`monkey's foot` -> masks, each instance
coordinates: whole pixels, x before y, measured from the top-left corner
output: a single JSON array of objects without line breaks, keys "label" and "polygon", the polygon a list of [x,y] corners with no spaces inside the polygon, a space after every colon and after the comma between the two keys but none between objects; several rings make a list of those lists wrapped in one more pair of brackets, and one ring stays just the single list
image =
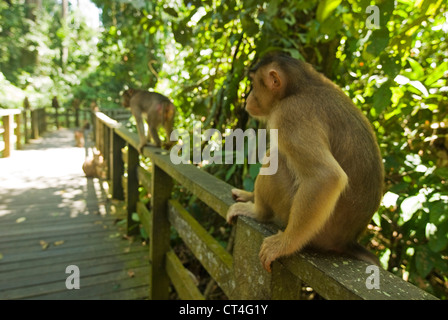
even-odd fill
[{"label": "monkey's foot", "polygon": [[228,210],[226,219],[229,224],[233,224],[236,219],[237,216],[242,215],[253,217],[255,216],[254,209],[254,204],[251,202],[240,202],[232,205]]},{"label": "monkey's foot", "polygon": [[279,231],[278,233],[272,236],[265,238],[261,246],[259,256],[262,264],[264,268],[269,272],[271,272],[271,263],[278,258],[286,254],[282,252],[282,248],[284,248],[284,241],[283,232]]},{"label": "monkey's foot", "polygon": [[237,201],[238,202],[245,202],[254,201],[254,196],[253,192],[249,192],[244,190],[234,188],[234,189],[231,190],[233,199]]}]

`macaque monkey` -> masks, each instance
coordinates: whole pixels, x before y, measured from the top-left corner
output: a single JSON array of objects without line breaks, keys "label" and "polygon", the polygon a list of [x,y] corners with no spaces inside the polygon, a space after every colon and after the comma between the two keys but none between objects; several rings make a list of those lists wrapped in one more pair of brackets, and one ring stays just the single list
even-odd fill
[{"label": "macaque monkey", "polygon": [[264,57],[250,72],[253,87],[246,101],[246,111],[257,119],[266,121],[269,129],[278,129],[278,171],[272,175],[258,175],[253,193],[237,189],[232,189],[232,195],[237,202],[230,207],[226,217],[229,224],[239,215],[251,217],[262,222],[274,222],[284,230],[266,238],[262,244],[259,255],[262,264],[267,271],[271,272],[271,263],[277,258],[290,255],[306,247],[325,252],[335,252],[372,263],[379,264],[378,258],[358,243],[357,239],[371,220],[381,201],[383,186],[383,166],[379,148],[371,125],[363,114],[343,91],[323,75],[306,63],[281,54]]},{"label": "macaque monkey", "polygon": [[[173,127],[175,108],[171,101],[166,97],[158,93],[145,91],[143,90],[129,89],[123,92],[123,104],[125,108],[130,108],[131,111],[136,120],[137,128],[140,140],[139,147],[140,153],[151,137],[154,140],[157,147],[161,147],[161,141],[157,131],[159,126],[163,126],[168,136],[170,135]],[[149,129],[148,138],[146,138],[143,122],[143,117],[145,117]]]},{"label": "macaque monkey", "polygon": [[104,170],[105,168],[104,159],[100,152],[97,150],[93,150],[93,156],[89,156],[85,161],[83,164],[82,168],[86,176],[86,177],[99,178],[105,178],[105,174]]}]

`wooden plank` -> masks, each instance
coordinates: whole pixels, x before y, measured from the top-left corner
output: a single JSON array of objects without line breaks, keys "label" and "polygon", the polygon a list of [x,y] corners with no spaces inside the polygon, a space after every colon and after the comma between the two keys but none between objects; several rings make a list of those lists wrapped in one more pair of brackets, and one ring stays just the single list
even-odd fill
[{"label": "wooden plank", "polygon": [[233,276],[233,258],[176,200],[169,200],[169,220],[172,226],[176,229],[180,236],[196,257],[225,293],[231,297],[235,288],[235,282]]},{"label": "wooden plank", "polygon": [[10,157],[12,148],[13,148],[13,135],[14,119],[13,114],[3,115],[3,120],[4,134],[3,132],[4,144],[3,157]]},{"label": "wooden plank", "polygon": [[6,116],[9,115],[13,115],[20,114],[22,111],[19,109],[0,109],[0,117]]},{"label": "wooden plank", "polygon": [[145,147],[143,153],[145,156],[150,157],[154,165],[158,166],[173,178],[184,186],[215,211],[223,217],[225,218],[229,207],[234,203],[231,192],[232,186],[202,170],[190,164],[184,164],[174,165],[171,161],[168,151],[153,147]]},{"label": "wooden plank", "polygon": [[168,205],[168,201],[171,196],[173,181],[166,173],[157,166],[153,166],[151,198],[152,206],[152,218],[149,235],[150,239],[150,250],[151,272],[150,270],[151,288],[150,299],[168,299],[169,279],[165,269],[165,256],[170,248],[170,225],[167,217]]},{"label": "wooden plank", "polygon": [[117,134],[125,140],[128,144],[133,145],[131,146],[137,150],[138,150],[139,144],[139,138],[137,133],[131,132],[122,126],[118,126],[114,129]]},{"label": "wooden plank", "polygon": [[17,113],[16,112],[15,118],[16,126],[15,130],[16,140],[16,146],[17,150],[21,150],[22,148],[22,141],[23,137],[22,132],[22,116],[21,112]]},{"label": "wooden plank", "polygon": [[112,119],[103,113],[101,112],[95,112],[95,117],[105,125],[111,128],[114,128],[120,126],[120,125],[116,120]]},{"label": "wooden plank", "polygon": [[152,178],[150,173],[143,168],[139,166],[138,169],[138,178],[140,185],[142,185],[146,190],[150,191],[151,189],[151,182]]},{"label": "wooden plank", "polygon": [[142,259],[143,256],[141,248],[137,248],[134,251],[124,252],[112,255],[104,256],[99,255],[89,259],[81,255],[76,258],[70,257],[69,252],[60,252],[67,256],[67,260],[54,263],[39,269],[39,265],[29,266],[28,268],[16,269],[0,273],[3,279],[0,282],[0,289],[7,290],[14,288],[27,287],[48,282],[61,281],[67,278],[65,271],[67,266],[73,264],[78,266],[83,276],[100,273],[104,273],[121,270],[125,268],[128,269],[141,266],[147,266],[147,261]]},{"label": "wooden plank", "polygon": [[132,220],[132,214],[136,212],[137,208],[137,203],[139,199],[139,195],[138,188],[139,186],[137,174],[137,169],[139,165],[139,155],[136,149],[128,144],[127,160],[127,172],[126,193],[127,197],[126,201],[127,213],[127,231],[128,235],[135,235],[139,233],[138,227],[138,223]]},{"label": "wooden plank", "polygon": [[[392,274],[380,268],[379,267],[380,289],[367,289],[366,284],[367,278],[371,275],[365,271],[369,265],[366,262],[329,254],[325,254],[314,252],[301,252],[288,257],[279,259],[273,262],[273,269],[280,268],[275,264],[280,264],[299,279],[306,283],[318,292],[322,296],[327,299],[374,300],[407,299],[427,299],[431,300],[436,298],[430,294],[406,282]],[[245,217],[238,217],[238,224],[242,221],[251,227],[251,233],[254,237],[257,233],[264,238],[274,234],[278,231],[277,227],[273,225],[262,224],[252,219]],[[238,249],[240,240],[236,240],[234,254],[246,260],[245,255],[249,252],[259,253],[259,245],[246,241],[246,246],[241,253]],[[235,263],[235,278],[238,279],[249,272],[246,270],[238,270]],[[243,260],[239,265],[246,265],[253,266],[255,262],[248,263]],[[246,247],[254,245],[254,248]]]},{"label": "wooden plank", "polygon": [[122,157],[122,149],[126,146],[125,142],[122,138],[115,134],[115,131],[111,130],[111,142],[112,146],[111,147],[112,153],[110,166],[111,170],[111,184],[112,192],[111,190],[112,198],[120,200],[124,200],[124,193],[122,181],[122,177],[124,173],[124,163]]},{"label": "wooden plank", "polygon": [[[0,299],[99,299],[100,296],[106,296],[122,288],[118,298],[124,297],[134,299],[147,297],[148,280],[147,279],[147,266],[132,268],[133,278],[129,275],[129,270],[116,270],[112,272],[108,272],[96,274],[84,275],[80,272],[80,290],[67,290],[65,283],[66,278],[51,282],[37,284],[37,285],[19,288],[0,293]],[[142,296],[126,296],[126,291],[133,287],[141,287],[142,285],[147,293]],[[61,273],[66,277],[69,275]],[[131,283],[126,282],[131,281]]]},{"label": "wooden plank", "polygon": [[183,300],[205,300],[204,296],[200,292],[196,285],[193,281],[190,275],[177,256],[173,251],[169,251],[166,256],[166,269],[169,276],[179,296]]},{"label": "wooden plank", "polygon": [[153,219],[152,214],[152,212],[147,209],[145,204],[138,202],[137,205],[137,212],[139,216],[140,222],[148,235],[150,234],[151,230],[151,224]]},{"label": "wooden plank", "polygon": [[[273,263],[274,276],[278,277],[282,275],[281,267],[286,268],[290,279],[292,274],[315,288],[318,293],[329,299],[387,299],[392,298],[399,299],[406,296],[405,291],[411,290],[410,297],[420,299],[433,299],[434,297],[419,289],[380,269],[381,279],[385,281],[387,288],[376,290],[366,290],[365,280],[368,275],[362,262],[352,260],[342,257],[333,257],[328,255],[314,254],[305,252],[286,258],[279,259]],[[173,165],[170,159],[168,151],[152,147],[145,147],[143,153],[146,157],[150,157],[154,166],[158,167],[180,183],[223,217],[225,217],[228,209],[234,202],[231,195],[231,186],[192,165],[187,164]],[[255,225],[254,232],[261,241],[265,237],[273,234],[272,230],[265,226],[252,221]],[[136,147],[138,143],[138,138],[136,134],[127,132],[124,128],[117,128],[117,133]],[[273,287],[273,291],[268,294],[269,297],[284,296],[279,287]],[[259,248],[251,248],[253,255],[258,254]],[[281,278],[282,282],[288,282],[287,278]],[[244,260],[244,251],[239,254]],[[232,294],[233,290],[229,289],[228,294]],[[153,231],[156,226],[152,225]]]},{"label": "wooden plank", "polygon": [[[124,239],[125,225],[116,224],[117,214],[112,215],[110,209],[111,203],[107,202],[102,183],[83,177],[81,167],[84,149],[73,148],[73,132],[64,129],[53,133],[48,133],[31,145],[26,147],[27,151],[14,154],[14,161],[7,160],[2,165],[2,178],[0,182],[0,197],[6,200],[0,204],[0,299],[139,299],[148,297],[149,287],[149,258],[148,247]],[[68,276],[65,272],[67,265],[76,265],[80,268],[81,290],[66,290],[65,281]],[[47,161],[48,153],[39,151],[48,149],[48,145],[52,145],[51,152],[52,162],[65,164],[66,170],[51,171],[51,166],[43,168],[42,161]],[[51,244],[44,250],[42,249],[41,240]],[[98,214],[100,207],[106,209],[105,216]],[[60,172],[62,176],[57,176],[56,172]]]}]

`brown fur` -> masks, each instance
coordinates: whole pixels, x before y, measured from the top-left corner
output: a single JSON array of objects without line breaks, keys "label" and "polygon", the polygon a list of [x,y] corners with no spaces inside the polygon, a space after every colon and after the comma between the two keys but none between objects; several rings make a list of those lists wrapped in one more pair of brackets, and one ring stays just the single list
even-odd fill
[{"label": "brown fur", "polygon": [[82,168],[86,176],[86,177],[99,178],[105,178],[104,169],[105,166],[103,157],[99,151],[94,151],[92,156],[88,157],[83,164]]},{"label": "brown fur", "polygon": [[[161,141],[158,134],[158,126],[164,126],[167,135],[170,135],[173,128],[173,123],[175,111],[174,106],[168,98],[158,93],[145,91],[143,90],[129,89],[123,92],[123,104],[125,108],[129,108],[134,116],[135,117],[140,140],[139,149],[140,153],[151,137],[155,141],[155,145],[159,147],[161,146]],[[146,136],[143,123],[144,116],[149,128],[148,138]]]},{"label": "brown fur", "polygon": [[265,57],[252,71],[253,89],[247,100],[246,109],[252,116],[267,121],[268,128],[278,129],[278,147],[279,161],[277,174],[271,175],[259,175],[256,180],[254,195],[238,189],[232,191],[235,199],[242,201],[231,206],[227,215],[229,223],[238,215],[246,215],[261,221],[272,221],[286,229],[265,239],[260,250],[260,258],[264,267],[269,271],[272,261],[280,257],[289,255],[308,246],[324,251],[332,251],[353,256],[374,263],[378,262],[375,256],[356,243],[357,239],[370,221],[372,216],[379,206],[383,188],[383,167],[379,149],[374,133],[366,117],[338,87],[308,64],[283,55]]}]

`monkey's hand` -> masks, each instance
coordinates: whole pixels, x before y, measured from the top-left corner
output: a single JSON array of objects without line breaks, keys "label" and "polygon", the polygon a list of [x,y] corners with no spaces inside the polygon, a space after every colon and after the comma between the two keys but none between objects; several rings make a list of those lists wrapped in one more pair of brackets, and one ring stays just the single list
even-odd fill
[{"label": "monkey's hand", "polygon": [[238,202],[245,202],[254,201],[254,196],[253,192],[249,192],[244,190],[234,188],[234,189],[231,190],[233,199]]},{"label": "monkey's hand", "polygon": [[236,216],[243,215],[248,216],[254,218],[255,215],[254,210],[254,204],[251,202],[239,202],[230,206],[229,210],[228,210],[226,219],[229,224],[233,224],[236,220]]},{"label": "monkey's hand", "polygon": [[259,255],[261,262],[264,268],[269,272],[271,272],[271,263],[278,258],[285,255],[282,249],[285,247],[285,240],[282,231],[278,231],[278,233],[274,235],[268,237],[264,239],[263,243],[262,243]]}]

